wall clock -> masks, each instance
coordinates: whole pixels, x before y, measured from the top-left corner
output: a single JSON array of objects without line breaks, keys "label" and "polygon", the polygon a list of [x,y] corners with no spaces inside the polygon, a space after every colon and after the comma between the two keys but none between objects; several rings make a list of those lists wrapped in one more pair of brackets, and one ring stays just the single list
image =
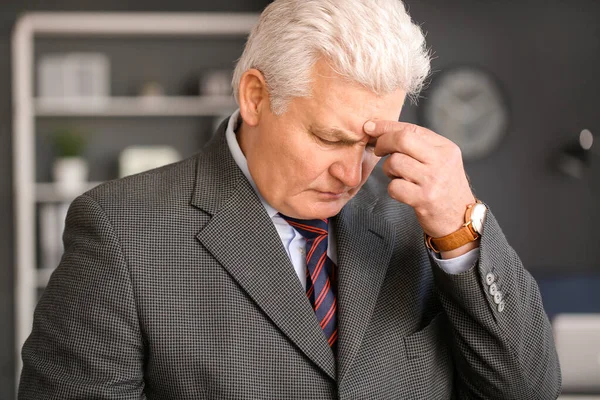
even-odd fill
[{"label": "wall clock", "polygon": [[436,77],[427,91],[420,112],[421,124],[437,133],[450,139],[460,147],[465,160],[472,160],[481,158],[493,151],[507,132],[509,121],[509,108],[507,99],[498,82],[490,73],[480,68],[469,66],[461,66],[447,70]]}]

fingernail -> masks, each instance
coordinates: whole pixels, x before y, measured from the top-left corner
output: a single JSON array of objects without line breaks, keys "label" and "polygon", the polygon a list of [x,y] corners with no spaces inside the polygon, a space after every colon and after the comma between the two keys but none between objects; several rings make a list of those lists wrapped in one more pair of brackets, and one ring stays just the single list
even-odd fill
[{"label": "fingernail", "polygon": [[374,131],[376,125],[375,123],[371,121],[367,121],[364,125],[364,129],[366,132],[370,132]]}]

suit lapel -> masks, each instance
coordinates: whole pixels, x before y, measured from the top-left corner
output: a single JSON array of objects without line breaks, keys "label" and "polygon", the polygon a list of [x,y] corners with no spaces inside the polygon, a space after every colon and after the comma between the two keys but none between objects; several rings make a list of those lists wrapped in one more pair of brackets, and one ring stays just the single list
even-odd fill
[{"label": "suit lapel", "polygon": [[[361,192],[352,202],[348,204],[334,220],[337,243],[337,254],[339,275],[337,292],[338,306],[338,328],[339,332],[338,351],[338,384],[342,383],[344,375],[350,367],[360,347],[364,334],[372,315],[393,249],[394,235],[393,227],[382,218],[372,214],[371,209],[375,201],[374,197],[360,199]],[[367,207],[357,207],[352,205],[362,201],[367,203]]]},{"label": "suit lapel", "polygon": [[334,380],[336,375],[335,360],[304,291],[271,220],[252,187],[235,163],[224,139],[224,125],[217,132],[216,144],[212,145],[198,160],[198,169],[195,193],[191,203],[212,215],[210,221],[197,235],[198,239],[222,265],[239,285],[277,327],[311,360]]}]

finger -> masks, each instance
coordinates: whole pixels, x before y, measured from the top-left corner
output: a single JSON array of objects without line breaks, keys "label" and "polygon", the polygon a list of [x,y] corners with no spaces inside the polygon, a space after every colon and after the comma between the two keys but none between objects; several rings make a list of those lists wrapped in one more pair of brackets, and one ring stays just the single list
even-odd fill
[{"label": "finger", "polygon": [[398,178],[392,180],[388,185],[388,193],[391,198],[398,201],[409,205],[414,208],[418,205],[421,197],[421,187],[409,181],[402,179]]},{"label": "finger", "polygon": [[441,136],[426,128],[418,125],[405,122],[386,120],[368,120],[363,126],[364,132],[373,137],[378,138],[390,132],[399,131],[406,129],[411,129],[415,130],[422,135],[428,140],[435,140],[436,138]]},{"label": "finger", "polygon": [[436,156],[436,147],[424,138],[419,131],[417,125],[410,125],[400,130],[392,131],[379,137],[375,146],[374,154],[381,157],[390,154],[398,152],[403,153],[422,163],[427,164],[434,160]]},{"label": "finger", "polygon": [[416,184],[420,184],[425,183],[426,179],[427,166],[412,157],[402,153],[392,153],[385,161],[382,168],[385,174],[391,179],[398,178],[402,178]]},{"label": "finger", "polygon": [[363,126],[364,132],[373,137],[377,138],[385,134],[395,131],[403,129],[406,123],[396,121],[380,120],[368,120]]}]

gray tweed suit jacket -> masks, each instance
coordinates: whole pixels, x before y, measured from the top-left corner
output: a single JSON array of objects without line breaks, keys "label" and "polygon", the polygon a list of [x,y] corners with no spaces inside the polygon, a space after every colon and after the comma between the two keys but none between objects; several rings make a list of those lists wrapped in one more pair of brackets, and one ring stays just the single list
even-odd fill
[{"label": "gray tweed suit jacket", "polygon": [[[229,153],[222,124],[211,144],[200,154],[176,164],[101,185],[76,199],[69,209],[64,236],[65,254],[35,310],[34,328],[22,351],[23,365],[19,399],[450,399],[556,399],[560,390],[560,372],[551,331],[537,287],[506,240],[492,213],[487,217],[479,261],[467,272],[450,276],[434,264],[424,246],[422,231],[411,208],[385,196],[385,187],[375,175],[333,221],[337,242],[339,277],[337,290],[339,335],[337,358],[331,351],[273,225],[259,199]],[[489,292],[485,277],[492,272],[507,304],[501,313]]]}]

